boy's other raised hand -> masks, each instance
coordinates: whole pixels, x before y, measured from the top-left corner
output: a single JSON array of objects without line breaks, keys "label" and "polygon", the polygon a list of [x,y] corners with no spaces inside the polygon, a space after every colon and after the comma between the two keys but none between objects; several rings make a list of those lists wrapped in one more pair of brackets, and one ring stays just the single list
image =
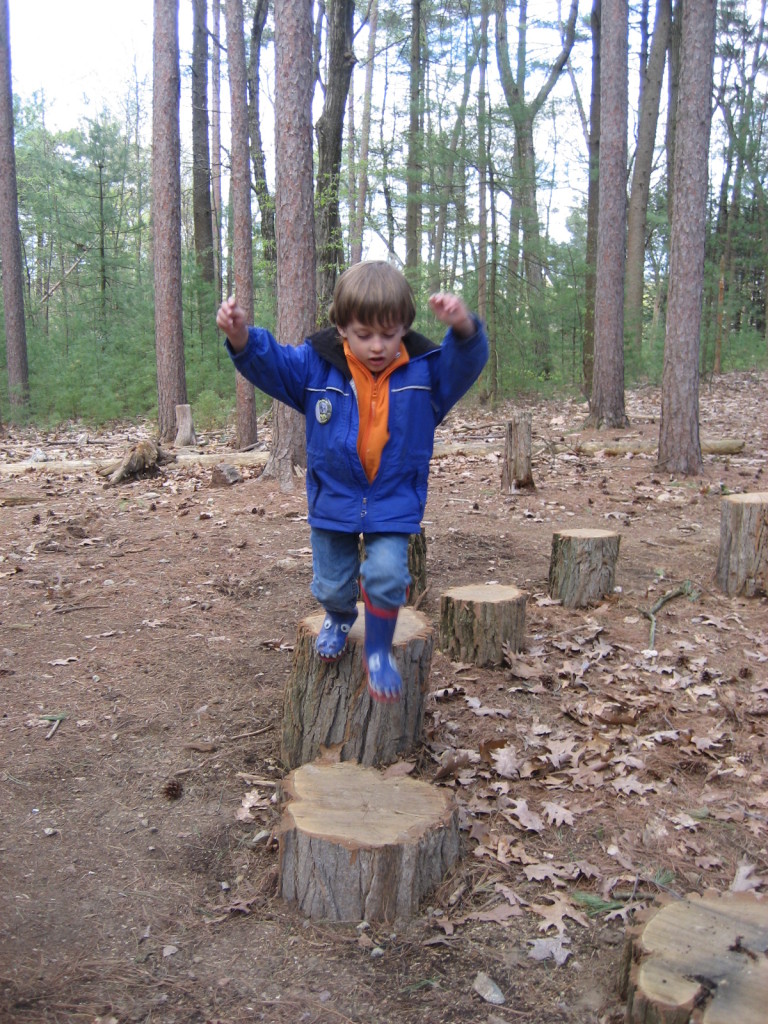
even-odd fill
[{"label": "boy's other raised hand", "polygon": [[434,314],[440,322],[451,328],[461,337],[468,338],[476,333],[477,327],[466,305],[461,298],[450,293],[440,292],[429,297],[429,304]]},{"label": "boy's other raised hand", "polygon": [[238,352],[245,348],[248,340],[248,327],[244,311],[237,305],[236,297],[232,296],[221,303],[216,318],[217,327],[226,335],[233,350]]}]

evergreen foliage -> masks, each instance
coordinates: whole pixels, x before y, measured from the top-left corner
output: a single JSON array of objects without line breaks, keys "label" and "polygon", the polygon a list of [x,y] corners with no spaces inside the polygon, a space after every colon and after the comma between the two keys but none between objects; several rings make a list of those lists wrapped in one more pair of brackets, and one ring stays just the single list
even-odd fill
[{"label": "evergreen foliage", "polygon": [[[581,391],[584,323],[587,161],[571,84],[566,74],[536,127],[537,187],[541,228],[536,254],[544,280],[533,292],[526,281],[525,242],[512,196],[517,196],[514,124],[498,85],[491,15],[487,65],[489,108],[477,114],[480,4],[441,6],[422,2],[421,259],[413,277],[420,313],[415,327],[434,337],[440,333],[427,312],[427,295],[437,287],[460,291],[475,309],[482,297],[479,190],[487,189],[486,312],[496,356],[479,389],[483,397],[505,399],[522,392]],[[16,106],[16,151],[30,374],[30,405],[9,405],[6,368],[0,364],[0,421],[23,416],[43,426],[78,418],[94,424],[157,415],[152,282],[150,152],[143,138],[146,116],[134,99],[120,114],[106,109],[65,133],[48,130],[44,101],[37,95]],[[713,123],[701,373],[768,365],[768,164],[765,42],[743,4],[721,4],[718,32],[716,116]],[[406,136],[409,122],[410,10],[392,0],[380,0],[367,163],[368,182],[363,254],[403,261],[407,187]],[[215,327],[216,287],[203,281],[194,255],[189,161],[183,160],[183,305],[187,388],[196,423],[203,429],[220,425],[234,414],[234,372]],[[666,166],[661,128],[648,214],[642,347],[626,346],[626,383],[661,379],[669,249]],[[254,287],[256,323],[275,326],[274,268],[261,241],[258,208],[254,202]],[[339,193],[346,259],[360,167],[360,122],[357,114],[347,133]],[[532,93],[560,45],[557,25],[529,10],[529,38],[537,39],[525,71]],[[357,15],[355,101],[361,108],[365,35],[363,7]],[[589,38],[581,25],[572,63],[583,68],[579,86],[587,93]],[[584,202],[566,214],[558,191],[567,178],[584,192]],[[478,166],[483,138],[488,152],[486,168]],[[274,38],[268,25],[262,45],[270,49]],[[223,211],[225,249],[229,217]]]}]

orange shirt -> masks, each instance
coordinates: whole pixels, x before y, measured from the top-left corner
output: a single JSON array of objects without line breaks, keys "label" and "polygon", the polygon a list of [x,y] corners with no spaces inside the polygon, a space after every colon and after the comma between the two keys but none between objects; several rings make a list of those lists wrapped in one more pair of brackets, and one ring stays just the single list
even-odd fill
[{"label": "orange shirt", "polygon": [[407,363],[410,359],[405,346],[401,345],[398,356],[382,372],[375,376],[362,362],[355,357],[346,341],[344,341],[344,350],[356,389],[359,414],[359,430],[357,442],[357,448],[360,459],[369,482],[373,482],[378,472],[382,451],[390,436],[388,430],[389,400],[389,377],[396,368]]}]

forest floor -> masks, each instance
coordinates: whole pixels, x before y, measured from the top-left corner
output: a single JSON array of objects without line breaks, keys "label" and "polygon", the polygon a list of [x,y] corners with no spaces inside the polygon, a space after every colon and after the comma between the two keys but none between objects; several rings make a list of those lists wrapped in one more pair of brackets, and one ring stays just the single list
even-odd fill
[{"label": "forest floor", "polygon": [[[503,495],[500,484],[505,422],[512,411],[460,406],[439,431],[426,519],[428,590],[420,608],[437,624],[441,592],[455,585],[499,581],[527,591],[526,648],[496,670],[453,663],[435,647],[422,748],[412,773],[453,791],[461,809],[463,856],[415,920],[396,928],[310,922],[277,896],[276,784],[284,774],[280,759],[282,699],[299,618],[315,613],[306,508],[301,482],[290,496],[246,466],[239,484],[212,487],[210,462],[170,462],[158,474],[108,487],[89,459],[119,459],[147,430],[127,427],[97,435],[78,427],[52,434],[5,429],[0,447],[0,1021],[99,1024],[234,1024],[249,1021],[331,1024],[616,1024],[624,1018],[616,980],[627,927],[658,895],[733,889],[768,892],[768,598],[725,598],[714,586],[722,493],[768,490],[768,407],[765,376],[740,373],[701,386],[702,440],[743,439],[739,455],[706,457],[701,477],[678,480],[656,469],[654,452],[615,456],[582,445],[657,443],[660,392],[648,387],[627,394],[628,429],[597,433],[583,429],[586,405],[569,400],[532,402],[535,491]],[[548,598],[547,582],[553,530],[582,526],[616,529],[622,535],[615,593],[591,610],[569,610]],[[486,1003],[473,987],[479,972],[496,982],[506,1002]],[[226,438],[207,436],[198,450],[226,463]],[[688,581],[692,594],[670,597],[658,610],[651,649],[649,610]]]}]

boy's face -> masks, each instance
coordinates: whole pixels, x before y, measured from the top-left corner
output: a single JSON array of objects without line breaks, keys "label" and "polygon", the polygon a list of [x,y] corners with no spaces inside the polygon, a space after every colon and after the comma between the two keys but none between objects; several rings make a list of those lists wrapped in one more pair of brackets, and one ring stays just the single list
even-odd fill
[{"label": "boy's face", "polygon": [[378,325],[374,326],[364,325],[353,319],[347,326],[338,328],[342,338],[346,339],[353,354],[361,362],[374,374],[382,372],[397,358],[402,340],[407,330],[402,324],[384,328]]}]

